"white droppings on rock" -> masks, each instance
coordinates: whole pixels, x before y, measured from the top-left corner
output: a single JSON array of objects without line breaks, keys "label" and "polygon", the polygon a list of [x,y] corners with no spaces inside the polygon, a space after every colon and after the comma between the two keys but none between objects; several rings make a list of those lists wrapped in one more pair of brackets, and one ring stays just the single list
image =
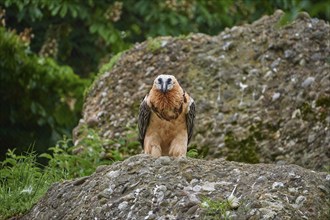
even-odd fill
[{"label": "white droppings on rock", "polygon": [[144,219],[147,220],[151,219],[155,219],[156,216],[155,215],[153,212],[154,211],[149,211],[148,214]]},{"label": "white droppings on rock", "polygon": [[274,182],[272,185],[272,189],[275,189],[284,187],[284,184],[281,182]]},{"label": "white droppings on rock", "polygon": [[330,181],[330,175],[329,173],[326,177],[326,180]]},{"label": "white droppings on rock", "polygon": [[134,204],[139,198],[139,195],[142,190],[143,189],[139,189],[139,188],[135,190],[134,190],[133,194],[135,199],[133,201]]},{"label": "white droppings on rock", "polygon": [[187,195],[190,202],[195,204],[199,204],[200,202],[200,201],[196,195],[194,194],[189,193],[188,195]]},{"label": "white droppings on rock", "polygon": [[210,182],[206,181],[202,186],[202,190],[207,191],[214,191],[215,189],[215,185],[218,183],[214,182]]},{"label": "white droppings on rock", "polygon": [[126,92],[123,93],[124,97],[131,97],[131,94],[130,93],[126,91]]},{"label": "white droppings on rock", "polygon": [[259,75],[260,74],[260,70],[255,68],[251,69],[248,73],[250,75]]},{"label": "white droppings on rock", "polygon": [[137,61],[134,65],[137,66],[141,65],[143,63],[142,60]]},{"label": "white droppings on rock", "polygon": [[197,192],[201,191],[202,187],[200,185],[196,185],[191,189],[196,192]]},{"label": "white droppings on rock", "polygon": [[289,189],[288,187],[288,191],[291,193],[298,193],[298,189],[296,188],[290,187]]},{"label": "white droppings on rock", "polygon": [[201,203],[201,206],[204,208],[209,208],[209,205],[207,201],[205,201]]},{"label": "white droppings on rock", "polygon": [[148,76],[155,70],[155,67],[151,66],[147,68],[146,71],[145,75]]},{"label": "white droppings on rock", "polygon": [[98,120],[98,119],[102,117],[104,114],[105,116],[105,112],[103,111],[101,111],[97,113],[97,122]]},{"label": "white droppings on rock", "polygon": [[272,97],[272,101],[276,101],[281,95],[281,93],[277,92],[275,92]]},{"label": "white droppings on rock", "polygon": [[101,95],[102,97],[106,97],[107,96],[107,92],[102,92]]},{"label": "white droppings on rock", "polygon": [[104,139],[105,138],[107,138],[111,137],[112,133],[112,132],[113,131],[109,130],[107,131],[103,134]]},{"label": "white droppings on rock", "polygon": [[302,207],[305,201],[306,201],[306,197],[301,195],[300,196],[299,195],[295,201],[295,203],[298,207],[298,208]]},{"label": "white droppings on rock", "polygon": [[292,114],[291,118],[293,118],[291,119],[297,118],[301,116],[301,112],[300,109],[296,109]]},{"label": "white droppings on rock", "polygon": [[115,178],[119,176],[120,175],[120,171],[118,170],[116,171],[111,171],[105,175],[110,178]]},{"label": "white droppings on rock", "polygon": [[293,140],[290,140],[288,144],[286,146],[290,148],[291,147],[292,147],[297,143]]},{"label": "white droppings on rock", "polygon": [[277,68],[279,65],[281,61],[281,60],[282,59],[278,58],[277,59],[273,61],[271,65],[271,69],[275,72],[277,72]]},{"label": "white droppings on rock", "polygon": [[288,176],[292,179],[298,179],[302,177],[296,174],[294,173],[296,172],[289,172]]},{"label": "white droppings on rock", "polygon": [[300,85],[305,88],[309,86],[315,81],[315,77],[309,77],[307,78],[306,78],[302,84]]},{"label": "white droppings on rock", "polygon": [[272,77],[273,73],[273,72],[269,70],[270,71],[267,71],[264,77],[264,78],[268,78]]},{"label": "white droppings on rock", "polygon": [[259,213],[258,209],[254,209],[256,208],[252,209],[251,209],[249,213],[249,216],[255,216],[259,214]]},{"label": "white droppings on rock", "polygon": [[113,188],[115,188],[115,185],[111,184],[108,188],[104,189],[103,192],[104,194],[110,196],[113,192]]},{"label": "white droppings on rock", "polygon": [[160,185],[158,188],[159,191],[161,191],[165,192],[167,189],[168,188],[164,185]]},{"label": "white droppings on rock", "polygon": [[263,176],[259,176],[256,181],[258,183],[262,183],[267,181],[267,177]]},{"label": "white droppings on rock", "polygon": [[128,203],[129,202],[125,201],[123,202],[118,205],[118,209],[121,211],[125,209],[128,205]]},{"label": "white droppings on rock", "polygon": [[228,203],[230,207],[230,208],[235,209],[239,207],[240,205],[240,198],[237,197],[233,195],[230,195],[227,199]]},{"label": "white droppings on rock", "polygon": [[232,170],[234,173],[239,174],[242,172],[238,169],[236,168]]},{"label": "white droppings on rock", "polygon": [[274,219],[276,216],[276,212],[268,208],[260,208],[259,210],[262,214],[262,219],[266,219],[264,220],[270,219]]},{"label": "white droppings on rock", "polygon": [[279,129],[278,131],[276,131],[273,135],[274,140],[275,139],[279,139],[281,137],[281,133]]},{"label": "white droppings on rock", "polygon": [[234,184],[232,182],[222,181],[218,182],[216,182],[220,185],[229,185]]},{"label": "white droppings on rock", "polygon": [[222,48],[224,51],[225,51],[229,50],[232,46],[233,41],[232,43],[232,41],[229,41],[225,42]]},{"label": "white droppings on rock", "polygon": [[119,131],[118,133],[117,131],[114,135],[115,137],[119,137],[120,135]]},{"label": "white droppings on rock", "polygon": [[166,40],[162,40],[161,43],[161,47],[165,47],[167,45],[168,41]]},{"label": "white droppings on rock", "polygon": [[155,197],[154,199],[153,197],[153,201],[157,201],[158,204],[163,201],[163,200],[165,196],[165,192],[167,189],[168,188],[164,185],[156,185],[153,191],[153,193]]},{"label": "white droppings on rock", "polygon": [[247,84],[243,84],[241,81],[239,84],[241,92],[242,91],[243,91],[249,86]]},{"label": "white droppings on rock", "polygon": [[284,53],[284,57],[287,58],[292,58],[294,54],[295,53],[291,50],[285,50]]},{"label": "white droppings on rock", "polygon": [[193,179],[190,181],[190,185],[194,185],[200,182],[198,181],[200,180],[194,179]]},{"label": "white droppings on rock", "polygon": [[192,190],[192,186],[187,186],[182,189],[185,191],[191,191]]},{"label": "white droppings on rock", "polygon": [[168,165],[172,162],[171,161],[170,157],[166,156],[161,156],[163,157],[160,157],[155,160],[155,164],[158,165]]}]

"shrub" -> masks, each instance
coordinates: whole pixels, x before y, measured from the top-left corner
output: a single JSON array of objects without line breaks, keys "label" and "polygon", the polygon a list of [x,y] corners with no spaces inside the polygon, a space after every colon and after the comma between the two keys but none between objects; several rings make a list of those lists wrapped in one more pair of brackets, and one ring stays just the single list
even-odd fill
[{"label": "shrub", "polygon": [[[65,138],[58,142],[55,147],[49,148],[50,153],[44,153],[39,155],[31,150],[27,153],[17,155],[14,150],[8,150],[6,159],[0,163],[0,219],[6,219],[6,218],[23,214],[30,209],[46,192],[54,182],[76,178],[90,175],[95,171],[98,166],[106,164],[111,164],[114,160],[103,160],[100,156],[103,150],[100,137],[91,130],[90,137],[90,141],[86,141],[87,145],[84,151],[78,154],[73,154],[72,140]],[[38,157],[46,158],[48,161],[46,167],[36,162]]]},{"label": "shrub", "polygon": [[14,215],[19,215],[30,209],[35,202],[44,194],[54,179],[44,173],[39,165],[36,161],[36,155],[31,152],[23,156],[16,155],[14,151],[9,150],[6,155],[8,156],[4,161],[0,163],[0,219],[5,219]]},{"label": "shrub", "polygon": [[0,120],[0,141],[4,150],[6,147],[21,146],[25,146],[35,141],[36,149],[40,146],[50,146],[64,134],[68,135],[70,131],[79,119],[82,103],[83,92],[88,82],[82,79],[74,73],[70,67],[64,66],[59,66],[53,59],[39,57],[31,52],[28,45],[21,40],[15,33],[7,31],[4,27],[0,27],[0,95],[1,99]]},{"label": "shrub", "polygon": [[[51,56],[62,62],[71,66],[80,74],[87,74],[96,71],[101,59],[110,53],[115,54],[127,48],[133,43],[145,40],[149,37],[169,35],[175,36],[198,32],[214,35],[227,27],[253,21],[265,14],[271,14],[277,9],[281,9],[288,13],[287,19],[291,19],[296,16],[298,12],[304,10],[317,17],[330,20],[330,5],[327,0],[275,0],[271,1],[233,0],[222,1],[218,0],[176,0],[156,1],[134,0],[119,0],[57,1],[40,1],[4,0],[0,2],[0,7],[6,8],[8,21],[11,28],[20,29],[31,27],[35,35],[32,47],[34,52],[39,52],[47,56]],[[85,65],[80,65],[83,58]]]}]

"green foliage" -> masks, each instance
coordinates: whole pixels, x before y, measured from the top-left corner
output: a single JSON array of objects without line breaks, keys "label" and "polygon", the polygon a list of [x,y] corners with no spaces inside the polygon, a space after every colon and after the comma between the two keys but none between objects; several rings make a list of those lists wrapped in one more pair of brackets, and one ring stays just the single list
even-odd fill
[{"label": "green foliage", "polygon": [[308,102],[304,102],[304,104],[303,102],[299,108],[301,112],[301,115],[304,120],[314,120],[314,114],[313,110],[311,106]]},{"label": "green foliage", "polygon": [[136,142],[137,138],[136,133],[129,133],[126,138],[121,138],[117,140],[112,140],[107,143],[113,146],[108,148],[112,150],[107,150],[106,154],[106,158],[116,161],[123,160],[133,155],[140,154],[142,149],[140,144],[137,140]]},{"label": "green foliage", "polygon": [[6,153],[7,157],[4,161],[0,163],[0,211],[0,219],[5,219],[14,215],[19,215],[30,209],[35,202],[44,194],[54,180],[54,176],[50,175],[42,170],[40,165],[36,161],[36,155],[31,152],[23,156],[19,156],[14,153],[15,152],[10,150]]},{"label": "green foliage", "polygon": [[123,160],[127,158],[132,155],[135,155],[141,153],[141,148],[140,144],[137,140],[137,129],[133,128],[127,128],[128,130],[126,137],[124,137],[117,139],[109,139],[101,138],[94,129],[89,128],[86,126],[82,126],[79,131],[80,135],[80,140],[76,148],[77,149],[82,148],[80,149],[85,149],[92,145],[98,145],[103,147],[101,148],[105,151],[101,153],[103,158],[109,159],[113,161],[118,161]]},{"label": "green foliage", "polygon": [[313,106],[309,103],[307,102],[302,103],[299,107],[300,113],[301,114],[297,116],[301,116],[302,119],[308,121],[312,120],[313,121],[318,121],[323,123],[327,123],[326,119],[329,114],[330,110],[330,97],[328,96],[321,96],[316,100],[315,107],[311,107]]},{"label": "green foliage", "polygon": [[[124,35],[120,27],[116,27],[115,24],[118,20],[122,12],[122,5],[121,1],[110,3],[106,0],[68,1],[50,1],[46,0],[36,1],[6,0],[2,4],[7,10],[7,19],[13,22],[16,29],[23,29],[26,27],[31,27],[38,32],[35,33],[36,39],[31,46],[33,51],[40,52],[44,55],[48,56],[50,54],[47,49],[51,41],[55,42],[59,53],[51,55],[60,62],[67,64],[73,67],[75,71],[85,75],[97,69],[100,60],[110,52],[117,53],[128,48],[129,44],[124,41]],[[81,64],[83,60],[84,65]]]},{"label": "green foliage", "polygon": [[[49,149],[51,153],[44,153],[38,156],[35,152],[30,152],[19,156],[14,153],[14,151],[8,150],[6,159],[0,163],[0,219],[4,219],[16,215],[22,214],[33,206],[54,182],[85,176],[92,174],[98,166],[112,163],[112,161],[101,159],[100,155],[103,151],[100,137],[91,130],[89,139],[85,141],[86,148],[77,154],[73,154],[72,140],[64,138],[56,146]],[[42,166],[36,162],[37,157],[47,158],[48,162],[48,166]]]},{"label": "green foliage", "polygon": [[[8,150],[6,159],[0,163],[0,219],[4,219],[16,215],[22,214],[31,208],[49,188],[54,182],[87,176],[92,174],[99,165],[109,165],[116,161],[122,160],[132,154],[132,151],[136,152],[141,145],[136,141],[136,134],[133,132],[129,133],[125,139],[113,140],[104,140],[92,129],[83,128],[86,133],[86,137],[82,139],[79,146],[84,146],[81,148],[73,147],[72,140],[65,137],[61,140],[57,142],[56,146],[48,149],[49,153],[43,153],[39,155],[35,152],[31,151],[21,155],[17,155],[14,151]],[[37,158],[43,158],[47,160],[46,166],[37,163]],[[117,146],[117,148],[112,147],[112,149],[109,153],[104,152],[104,146]]]},{"label": "green foliage", "polygon": [[330,165],[324,165],[323,168],[323,172],[325,172],[329,174],[330,174]]},{"label": "green foliage", "polygon": [[108,149],[112,149],[106,153],[106,158],[116,161],[121,160],[123,160],[133,155],[140,154],[142,149],[140,144],[137,140],[137,133],[136,129],[130,129],[130,130],[126,136],[126,137],[118,139],[112,140],[108,140]]},{"label": "green foliage", "polygon": [[0,113],[0,137],[3,147],[23,146],[29,143],[36,141],[36,146],[42,145],[47,146],[59,139],[62,134],[68,134],[79,119],[82,105],[82,97],[84,89],[88,82],[79,78],[70,67],[57,65],[53,59],[39,57],[32,53],[27,45],[18,36],[11,32],[7,31],[2,27],[0,27],[0,92],[1,102],[6,104],[1,106]]},{"label": "green foliage", "polygon": [[[32,27],[35,37],[32,43],[32,51],[50,55],[44,50],[51,41],[59,53],[52,54],[57,60],[73,67],[75,71],[81,74],[87,74],[96,70],[102,58],[110,53],[115,54],[127,48],[133,43],[145,40],[151,37],[168,35],[175,36],[197,32],[207,33],[212,35],[217,34],[226,27],[253,21],[265,14],[272,14],[277,8],[286,11],[285,21],[294,19],[300,11],[307,11],[310,15],[329,20],[330,16],[330,4],[325,0],[294,0],[290,1],[284,0],[265,1],[243,0],[235,1],[231,0],[223,1],[213,0],[209,1],[201,0],[178,0],[156,1],[134,0],[104,0],[70,1],[60,0],[56,1],[40,0],[27,1],[17,0],[5,0],[0,3],[0,7],[6,8],[9,27],[21,30],[28,27]],[[83,59],[84,65],[80,65]]]},{"label": "green foliage", "polygon": [[[65,138],[57,143],[55,147],[48,148],[51,152],[50,154],[46,153],[41,154],[39,157],[45,158],[49,160],[48,165],[46,168],[46,171],[56,176],[59,176],[64,179],[70,179],[85,176],[92,174],[95,170],[97,166],[106,164],[110,164],[110,161],[102,160],[101,157],[103,150],[100,137],[95,133],[91,132],[89,137],[85,144],[85,148],[79,152],[73,153],[75,149],[72,144],[71,140]],[[58,173],[54,173],[55,170]]]},{"label": "green foliage", "polygon": [[229,149],[228,153],[227,160],[234,161],[252,163],[258,163],[259,161],[259,157],[256,140],[260,139],[262,138],[260,133],[257,128],[256,128],[252,126],[250,129],[250,135],[247,137],[241,140],[236,137],[235,136],[232,132],[228,132],[225,137],[225,146]]},{"label": "green foliage", "polygon": [[326,108],[330,108],[330,96],[324,96],[326,95],[319,97],[316,101],[316,106]]},{"label": "green foliage", "polygon": [[203,198],[201,205],[204,210],[206,210],[206,214],[204,218],[207,219],[222,220],[226,220],[230,219],[227,213],[230,209],[230,202],[229,204],[228,200],[213,200],[209,198],[205,197],[206,198]]},{"label": "green foliage", "polygon": [[[28,210],[39,200],[53,183],[58,181],[81,177],[92,174],[99,165],[110,164],[114,161],[122,160],[126,156],[130,154],[129,150],[140,147],[138,142],[130,141],[136,138],[134,133],[129,134],[126,139],[103,141],[93,129],[87,129],[87,137],[81,141],[84,149],[78,150],[72,146],[72,140],[65,138],[58,142],[56,146],[49,149],[50,153],[44,153],[38,156],[48,160],[48,165],[44,167],[36,162],[37,156],[35,152],[31,152],[24,155],[17,156],[11,149],[7,153],[7,158],[1,163],[0,176],[0,219],[5,219],[12,216],[24,214]],[[112,161],[102,159],[103,146],[107,144],[117,144],[119,150],[111,150]]]},{"label": "green foliage", "polygon": [[194,158],[199,158],[200,157],[199,153],[197,149],[190,149],[187,153],[187,157]]},{"label": "green foliage", "polygon": [[148,38],[147,46],[147,50],[154,54],[160,50],[162,46],[161,43],[162,42],[158,39],[156,39],[150,38],[149,40]]}]

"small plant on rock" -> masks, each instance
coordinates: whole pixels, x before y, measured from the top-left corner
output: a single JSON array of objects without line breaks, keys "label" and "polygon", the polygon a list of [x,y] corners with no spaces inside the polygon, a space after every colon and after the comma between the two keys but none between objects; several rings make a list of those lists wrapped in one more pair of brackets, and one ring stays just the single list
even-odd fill
[{"label": "small plant on rock", "polygon": [[205,197],[205,199],[204,197],[201,204],[202,208],[206,211],[204,218],[205,216],[205,219],[222,220],[229,220],[230,218],[228,214],[228,213],[230,209],[230,202],[229,204],[228,200],[213,200],[209,198]]}]

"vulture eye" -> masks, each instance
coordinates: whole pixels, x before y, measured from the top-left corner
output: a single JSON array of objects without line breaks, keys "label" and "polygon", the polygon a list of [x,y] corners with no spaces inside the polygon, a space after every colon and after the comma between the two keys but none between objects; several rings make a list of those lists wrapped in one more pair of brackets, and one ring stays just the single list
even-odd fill
[{"label": "vulture eye", "polygon": [[158,78],[158,83],[161,84],[162,84],[163,81],[162,78]]},{"label": "vulture eye", "polygon": [[168,78],[167,81],[168,84],[172,82],[172,79],[170,78]]}]

